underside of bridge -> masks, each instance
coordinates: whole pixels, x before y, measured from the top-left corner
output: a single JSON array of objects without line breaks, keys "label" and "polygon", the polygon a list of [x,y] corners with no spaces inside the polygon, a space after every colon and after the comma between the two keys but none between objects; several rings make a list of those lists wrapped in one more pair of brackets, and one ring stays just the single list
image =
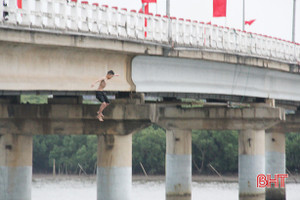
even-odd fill
[{"label": "underside of bridge", "polygon": [[285,198],[285,190],[274,188],[266,190],[256,187],[256,178],[257,174],[269,173],[273,175],[277,173],[285,173],[285,165],[284,132],[299,130],[299,124],[300,118],[298,113],[286,116],[284,109],[274,107],[264,102],[245,105],[237,107],[231,107],[227,104],[213,103],[197,107],[173,100],[156,103],[144,101],[143,95],[134,95],[124,98],[118,98],[114,100],[104,113],[105,121],[101,123],[95,118],[99,105],[83,104],[81,96],[55,96],[48,100],[48,104],[21,104],[19,96],[1,96],[0,101],[0,172],[4,178],[0,180],[0,199],[14,199],[31,200],[32,159],[32,135],[39,134],[93,134],[98,135],[98,150],[97,189],[98,199],[120,199],[131,200],[132,134],[154,123],[166,129],[166,200],[177,200],[181,199],[190,200],[192,192],[191,130],[239,130],[239,193],[240,199],[253,199],[262,198],[272,199],[276,197]]}]

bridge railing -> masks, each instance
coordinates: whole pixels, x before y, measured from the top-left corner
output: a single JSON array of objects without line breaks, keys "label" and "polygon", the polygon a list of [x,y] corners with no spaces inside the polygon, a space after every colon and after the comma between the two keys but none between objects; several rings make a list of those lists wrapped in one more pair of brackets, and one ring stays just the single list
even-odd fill
[{"label": "bridge railing", "polygon": [[[71,0],[68,4],[66,0],[24,0],[22,9],[18,9],[16,0],[6,0],[7,5],[0,3],[0,26],[4,27],[8,26],[16,28],[21,28],[25,27],[29,28],[60,31],[64,33],[75,32],[82,34],[87,33],[111,38],[152,42],[161,45],[169,45],[174,43],[174,47],[204,49],[208,50],[259,57],[270,59],[280,60],[286,62],[299,64],[300,60],[300,46],[299,44],[263,35],[243,31],[226,27],[211,25],[200,22],[175,18],[171,16],[170,21],[166,16],[154,15],[145,15],[134,10],[129,11],[115,7],[101,6],[98,3],[90,4],[86,1],[79,2]],[[168,30],[168,23],[171,23],[171,30]],[[147,19],[147,27],[145,27],[145,19]],[[170,31],[170,39],[168,33]]]}]

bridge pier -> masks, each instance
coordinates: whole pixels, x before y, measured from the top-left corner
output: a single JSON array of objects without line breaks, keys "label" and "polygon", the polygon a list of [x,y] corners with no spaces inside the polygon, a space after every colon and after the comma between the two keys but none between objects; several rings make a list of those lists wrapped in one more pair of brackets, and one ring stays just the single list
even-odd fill
[{"label": "bridge pier", "polygon": [[131,200],[132,174],[132,133],[127,135],[104,135],[98,136],[98,151],[97,174],[97,200]]},{"label": "bridge pier", "polygon": [[[240,200],[256,200],[265,199],[265,189],[256,188],[256,178],[258,174],[265,174],[265,129],[268,129],[280,122],[285,120],[285,114],[283,109],[271,107],[264,104],[258,104],[248,108],[227,108],[222,107],[190,108],[186,108],[175,105],[166,105],[158,105],[153,116],[153,121],[167,130],[167,152],[166,175],[166,192],[167,200],[171,199],[173,193],[176,199],[191,199],[190,191],[191,181],[182,182],[191,178],[191,161],[180,161],[177,159],[172,159],[167,158],[172,156],[176,158],[182,155],[187,155],[191,154],[191,137],[190,135],[192,130],[240,130],[239,139],[239,194]],[[188,188],[183,190],[178,190],[175,184]],[[187,136],[188,140],[184,141],[182,137]],[[185,166],[185,170],[180,168],[180,166]],[[186,192],[187,196],[183,196]],[[180,148],[184,150],[179,151]],[[186,173],[180,173],[184,171]]]},{"label": "bridge pier", "polygon": [[0,200],[31,200],[31,193],[32,171],[32,135],[18,135],[6,134],[4,135],[0,135]]},{"label": "bridge pier", "polygon": [[[286,174],[285,145],[285,133],[291,132],[295,132],[299,131],[300,127],[300,112],[298,110],[293,114],[288,114],[286,117],[286,121],[278,124],[272,127],[266,131],[266,174],[271,174],[272,178],[274,178],[274,174]],[[272,184],[272,188],[266,188],[266,200],[272,199],[277,200],[286,200],[286,188],[274,188]]]},{"label": "bridge pier", "polygon": [[[285,174],[286,172],[285,150],[285,134],[277,131],[267,131],[266,134],[266,167],[266,174],[270,174],[273,179],[275,174]],[[266,188],[266,200],[285,200],[286,198],[286,191],[285,187],[283,188],[275,188],[273,184],[272,184],[271,188]]]},{"label": "bridge pier", "polygon": [[265,130],[251,130],[247,129],[249,130],[244,130],[240,131],[239,136],[239,168],[238,166],[239,172],[239,200],[265,200],[265,188],[256,188],[256,179],[257,175],[261,174],[265,174]]},{"label": "bridge pier", "polygon": [[191,130],[183,130],[173,129],[166,131],[166,200],[191,200],[192,180],[192,154],[191,156],[192,151],[191,144],[192,146]]}]

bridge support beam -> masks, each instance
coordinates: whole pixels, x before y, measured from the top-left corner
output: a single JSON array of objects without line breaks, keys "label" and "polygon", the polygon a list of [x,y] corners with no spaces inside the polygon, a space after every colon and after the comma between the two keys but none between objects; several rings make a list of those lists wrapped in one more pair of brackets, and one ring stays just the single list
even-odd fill
[{"label": "bridge support beam", "polygon": [[192,164],[191,166],[192,159],[191,152],[192,154],[191,143],[191,130],[179,130],[174,129],[172,130],[167,130],[166,137],[166,200],[191,200],[192,176]]},{"label": "bridge support beam", "polygon": [[98,136],[98,152],[97,175],[97,200],[131,200],[132,174],[132,133],[127,135],[104,135]]},{"label": "bridge support beam", "polygon": [[[275,174],[285,174],[286,172],[285,150],[285,134],[280,132],[272,131],[271,132],[267,131],[266,134],[266,167],[265,165],[266,174],[270,174],[273,179]],[[285,200],[286,198],[286,192],[285,187],[283,188],[275,188],[273,184],[271,188],[266,188],[266,200]]]},{"label": "bridge support beam", "polygon": [[239,200],[265,200],[265,188],[257,188],[256,183],[256,179],[258,174],[265,174],[265,130],[244,130],[239,132]]},{"label": "bridge support beam", "polygon": [[[157,106],[152,115],[152,121],[156,123],[165,129],[173,131],[173,138],[168,136],[170,131],[167,131],[167,152],[166,175],[166,188],[167,198],[173,196],[170,194],[175,194],[177,198],[184,197],[185,191],[188,197],[185,199],[191,199],[190,190],[176,190],[175,184],[180,184],[185,186],[185,184],[180,182],[179,183],[168,181],[176,178],[181,176],[180,171],[177,173],[170,171],[178,168],[187,162],[174,162],[168,161],[169,154],[175,157],[181,155],[185,155],[192,154],[186,149],[184,153],[176,152],[183,144],[191,144],[187,143],[180,144],[181,139],[179,133],[191,133],[192,130],[241,130],[239,137],[239,166],[240,200],[251,199],[265,199],[265,189],[256,188],[256,175],[265,173],[265,129],[268,129],[280,122],[285,120],[285,113],[283,109],[271,107],[263,103],[254,105],[249,108],[232,108],[216,107],[194,108],[189,107],[185,108],[178,105],[161,104]],[[189,180],[191,167],[191,161],[186,169],[183,177],[177,179],[181,181]],[[190,187],[192,181],[188,181],[186,189]],[[173,144],[173,148],[169,148],[169,144]],[[177,131],[178,129],[187,131]],[[179,136],[177,138],[177,132]]]},{"label": "bridge support beam", "polygon": [[0,200],[31,200],[31,193],[32,171],[32,135],[17,135],[7,134],[5,135],[0,135]]}]

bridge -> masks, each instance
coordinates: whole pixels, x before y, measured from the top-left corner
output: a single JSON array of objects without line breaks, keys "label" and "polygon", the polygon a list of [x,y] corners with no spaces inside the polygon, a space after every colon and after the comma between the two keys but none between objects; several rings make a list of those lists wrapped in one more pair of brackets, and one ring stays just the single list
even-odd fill
[{"label": "bridge", "polygon": [[[151,14],[147,15],[126,9],[72,0],[68,3],[63,0],[23,0],[23,9],[18,9],[15,0],[9,0],[7,5],[0,4],[0,21],[0,187],[0,200],[13,199],[31,200],[32,160],[32,136],[38,134],[98,134],[97,198],[107,200],[120,199],[129,200],[131,196],[131,170],[132,134],[154,123],[166,129],[166,200],[190,200],[192,195],[191,130],[239,130],[239,199],[286,199],[285,188],[271,188],[265,189],[256,187],[256,175],[261,174],[270,174],[285,173],[285,132],[299,130],[300,93],[298,86],[300,79],[300,45],[276,38],[219,26],[206,24],[201,22]],[[121,75],[110,83],[106,89],[115,98],[105,112],[106,120],[101,125],[95,118],[97,106],[82,103],[83,95],[94,95],[95,91],[89,85],[111,68]],[[52,95],[47,104],[35,105],[19,103],[21,94]],[[179,100],[183,98],[204,99],[207,103],[202,107],[195,107]],[[145,18],[148,24],[144,26]]]}]

